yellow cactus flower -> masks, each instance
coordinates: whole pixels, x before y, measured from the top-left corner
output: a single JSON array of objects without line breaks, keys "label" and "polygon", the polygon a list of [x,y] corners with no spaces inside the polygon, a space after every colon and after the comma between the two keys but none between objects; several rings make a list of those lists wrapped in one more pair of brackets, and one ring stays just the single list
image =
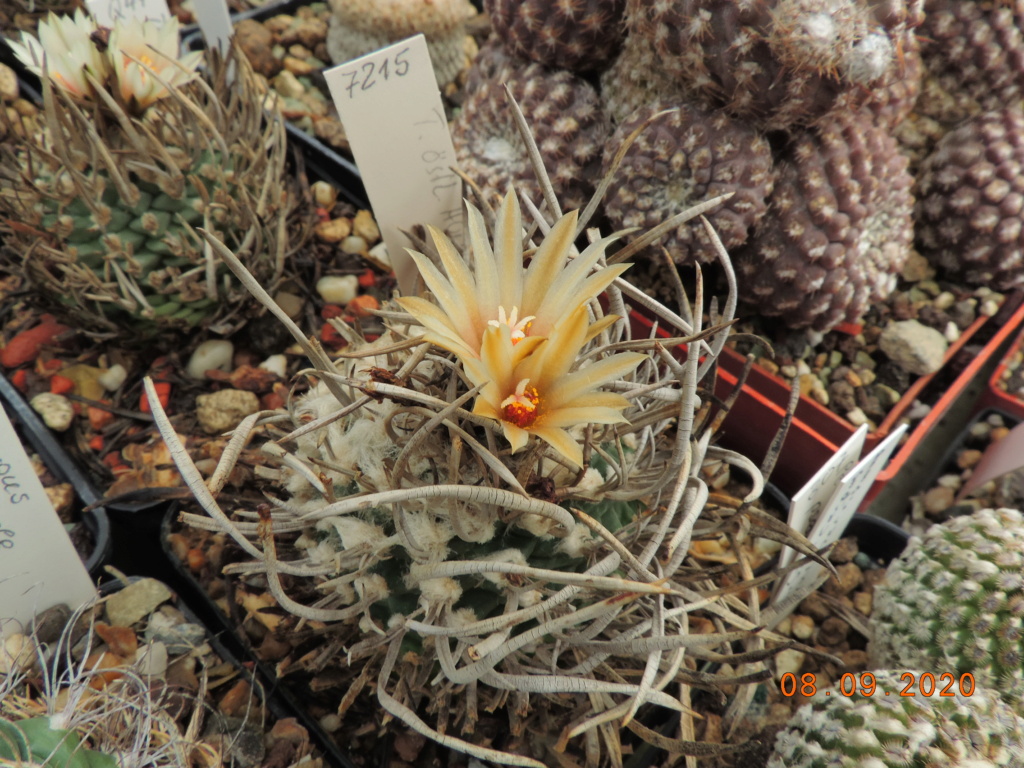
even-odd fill
[{"label": "yellow cactus flower", "polygon": [[575,258],[569,261],[577,224],[577,212],[570,212],[559,219],[533,255],[528,267],[523,267],[523,229],[520,207],[512,190],[506,196],[498,213],[493,251],[488,241],[481,213],[467,201],[472,270],[447,237],[436,228],[429,228],[446,274],[437,269],[425,255],[409,250],[428,289],[434,294],[437,304],[420,297],[401,297],[399,304],[427,329],[424,339],[463,358],[479,359],[483,337],[490,327],[508,327],[511,342],[516,345],[528,338],[546,337],[565,318],[602,292],[630,265],[617,265],[589,274],[617,234],[594,242]]},{"label": "yellow cactus flower", "polygon": [[86,77],[87,71],[99,82],[103,82],[109,70],[107,61],[90,38],[97,28],[93,19],[79,8],[73,16],[59,16],[52,12],[38,26],[38,39],[25,32],[21,32],[21,43],[7,41],[17,57],[32,73],[42,76],[44,65],[49,77],[55,84],[76,97],[86,97],[93,91]]},{"label": "yellow cactus flower", "polygon": [[[474,413],[498,420],[514,452],[525,446],[530,435],[538,436],[576,466],[582,466],[582,448],[567,430],[578,425],[622,423],[626,421],[621,412],[630,402],[617,393],[598,391],[600,387],[631,372],[646,356],[639,353],[618,353],[588,364],[570,373],[583,346],[603,328],[618,318],[611,316],[589,326],[586,306],[579,306],[544,338],[535,337],[516,344],[511,326],[504,324],[493,325],[484,331],[479,359],[462,359],[467,376],[474,385],[485,384],[474,404]],[[529,344],[530,354],[520,354],[518,348]]]},{"label": "yellow cactus flower", "polygon": [[173,16],[167,21],[157,23],[136,18],[116,23],[110,35],[108,53],[120,94],[125,103],[134,102],[142,110],[169,94],[168,90],[152,74],[172,87],[180,87],[196,77],[195,70],[203,56],[201,51],[190,53],[179,59],[179,32],[177,19]]}]

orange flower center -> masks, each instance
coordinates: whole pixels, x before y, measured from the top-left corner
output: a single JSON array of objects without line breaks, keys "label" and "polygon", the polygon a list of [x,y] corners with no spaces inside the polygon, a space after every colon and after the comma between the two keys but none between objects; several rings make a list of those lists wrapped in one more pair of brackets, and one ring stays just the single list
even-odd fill
[{"label": "orange flower center", "polygon": [[515,392],[502,401],[501,405],[503,419],[518,427],[527,428],[535,422],[538,415],[537,411],[540,400],[539,394],[536,388],[527,386],[529,379],[523,379],[518,384]]}]

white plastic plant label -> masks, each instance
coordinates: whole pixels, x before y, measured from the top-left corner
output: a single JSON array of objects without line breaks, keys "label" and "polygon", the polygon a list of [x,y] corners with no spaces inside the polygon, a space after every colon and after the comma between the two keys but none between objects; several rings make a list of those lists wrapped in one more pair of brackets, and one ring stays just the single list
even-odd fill
[{"label": "white plastic plant label", "polygon": [[[807,537],[814,548],[819,550],[838,540],[863,500],[877,476],[885,466],[907,428],[905,423],[887,437],[864,459],[842,478],[838,488],[824,508]],[[809,562],[782,580],[771,603],[782,612],[788,612],[814,589],[824,573],[823,567]]]},{"label": "white plastic plant label", "polygon": [[227,55],[233,33],[229,9],[226,0],[199,0],[193,4],[193,11],[205,41],[208,48],[219,50],[221,54]]},{"label": "white plastic plant label", "polygon": [[[862,425],[792,498],[787,522],[790,527],[805,535],[810,525],[829,504],[847,473],[854,467],[861,454],[868,429],[866,425]],[[787,546],[781,552],[780,565],[784,567],[794,560],[796,552]]]},{"label": "white plastic plant label", "polygon": [[[103,26],[112,26],[115,21],[125,21],[134,18],[163,22],[170,19],[170,14],[166,0],[86,0],[86,6],[99,24]],[[196,5],[202,5],[211,0],[199,0]]]},{"label": "white plastic plant label", "polygon": [[402,293],[411,296],[415,291],[418,273],[405,248],[411,245],[403,233],[418,224],[430,224],[447,232],[457,244],[462,242],[461,179],[450,168],[455,165],[455,153],[424,35],[418,35],[352,61],[327,69],[324,73],[360,171]]},{"label": "white plastic plant label", "polygon": [[[25,627],[37,613],[62,602],[74,609],[96,597],[96,590],[40,482],[5,411],[0,407],[0,635]],[[12,620],[21,626],[7,626]]]}]

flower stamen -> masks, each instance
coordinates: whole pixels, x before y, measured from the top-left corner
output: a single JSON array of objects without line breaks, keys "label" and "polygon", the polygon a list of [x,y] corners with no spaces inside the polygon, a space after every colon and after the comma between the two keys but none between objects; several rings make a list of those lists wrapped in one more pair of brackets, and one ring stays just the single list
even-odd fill
[{"label": "flower stamen", "polygon": [[502,325],[508,325],[511,330],[511,340],[514,345],[523,339],[527,336],[535,316],[527,316],[521,319],[518,318],[518,307],[514,306],[507,316],[504,306],[498,306],[498,319],[488,321],[488,326],[495,327]]},{"label": "flower stamen", "polygon": [[527,428],[534,423],[538,415],[537,410],[540,400],[539,393],[535,387],[528,387],[529,379],[522,379],[518,384],[514,393],[503,400],[501,404],[502,415],[505,420],[521,428]]}]

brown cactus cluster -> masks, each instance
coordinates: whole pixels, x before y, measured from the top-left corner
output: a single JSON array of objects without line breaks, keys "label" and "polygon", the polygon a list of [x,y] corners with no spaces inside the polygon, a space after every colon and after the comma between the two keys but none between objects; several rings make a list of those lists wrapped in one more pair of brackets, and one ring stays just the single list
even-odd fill
[{"label": "brown cactus cluster", "polygon": [[[525,151],[516,141],[502,84],[546,94],[553,75],[572,73],[580,93],[597,83],[594,97],[564,99],[535,113],[524,104],[526,119],[540,135],[559,135],[541,150],[550,169],[575,191],[564,207],[582,205],[628,136],[636,134],[615,172],[601,209],[611,227],[651,227],[691,205],[729,191],[735,194],[709,216],[736,266],[748,311],[782,318],[789,326],[825,330],[860,319],[869,304],[885,299],[915,246],[944,277],[1004,288],[1024,283],[1024,261],[1020,242],[1024,213],[1016,180],[1024,87],[1024,0],[527,0],[488,0],[495,35],[473,68],[468,106],[456,123],[456,144],[476,159],[467,171],[484,187],[507,183],[512,156],[526,173]],[[666,251],[677,265],[716,261],[701,227],[690,224],[673,229],[634,258],[651,259]],[[495,134],[514,147],[502,158]],[[593,130],[566,131],[565,125],[593,126]],[[592,162],[596,142],[605,164]]]}]

